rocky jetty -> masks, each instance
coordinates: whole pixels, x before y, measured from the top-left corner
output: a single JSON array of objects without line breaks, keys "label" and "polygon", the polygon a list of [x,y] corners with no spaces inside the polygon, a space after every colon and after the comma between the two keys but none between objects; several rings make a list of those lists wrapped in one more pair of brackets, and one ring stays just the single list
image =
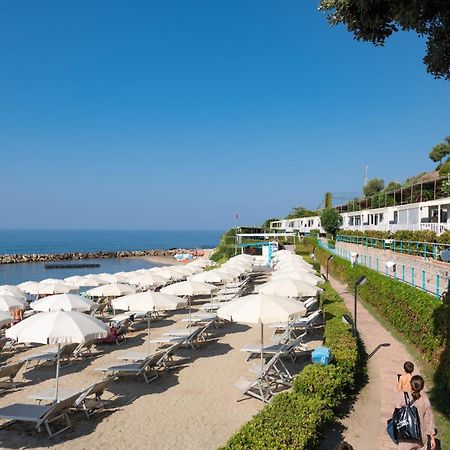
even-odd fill
[{"label": "rocky jetty", "polygon": [[132,251],[126,251],[108,252],[104,251],[83,253],[73,252],[75,253],[49,254],[10,254],[0,255],[0,264],[12,264],[19,263],[40,262],[57,261],[91,259],[122,258],[135,257],[158,256],[173,256],[178,253],[190,253],[199,255],[202,254],[202,250],[182,249],[172,249],[168,250],[154,250]]}]

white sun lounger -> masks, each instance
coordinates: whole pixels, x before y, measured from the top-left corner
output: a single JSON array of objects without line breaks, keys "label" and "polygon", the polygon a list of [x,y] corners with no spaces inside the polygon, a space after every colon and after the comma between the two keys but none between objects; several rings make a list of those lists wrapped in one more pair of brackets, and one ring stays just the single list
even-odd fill
[{"label": "white sun lounger", "polygon": [[[41,362],[47,362],[56,363],[58,358],[58,352],[57,348],[52,348],[44,352],[29,356],[23,359],[26,363],[26,368],[30,362],[36,362],[38,366]],[[71,356],[78,346],[78,344],[68,344],[61,346],[59,353],[60,357],[60,362],[65,360],[68,362],[64,365],[71,365]]]},{"label": "white sun lounger", "polygon": [[0,382],[0,393],[10,388],[15,388],[16,386],[14,382],[14,379],[24,364],[22,360],[21,362],[14,364],[5,365],[0,368],[0,379],[7,378],[7,381],[3,382]]},{"label": "white sun lounger", "polygon": [[[78,398],[80,394],[78,393],[58,403],[55,403],[51,405],[41,405],[16,403],[0,409],[0,419],[4,419],[12,421],[19,421],[36,423],[36,428],[39,432],[44,425],[49,436],[52,437],[70,428],[71,424],[68,414],[69,410]],[[49,424],[60,418],[64,418],[65,422],[65,426],[57,432],[53,432]],[[2,426],[7,426],[10,422],[8,422]]]}]

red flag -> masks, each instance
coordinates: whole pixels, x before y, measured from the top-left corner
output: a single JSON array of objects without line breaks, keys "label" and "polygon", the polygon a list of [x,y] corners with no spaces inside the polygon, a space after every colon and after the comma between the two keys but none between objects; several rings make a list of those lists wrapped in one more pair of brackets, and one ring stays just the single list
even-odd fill
[{"label": "red flag", "polygon": [[235,215],[236,220],[240,219],[239,218],[239,214],[237,211]]}]

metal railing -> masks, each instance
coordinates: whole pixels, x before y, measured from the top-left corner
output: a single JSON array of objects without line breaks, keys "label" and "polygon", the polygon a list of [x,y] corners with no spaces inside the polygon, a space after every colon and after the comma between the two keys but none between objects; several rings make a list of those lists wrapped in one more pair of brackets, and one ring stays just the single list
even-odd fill
[{"label": "metal railing", "polygon": [[358,236],[338,235],[336,238],[336,242],[355,244],[384,250],[388,250],[397,253],[423,257],[426,260],[430,258],[434,260],[442,260],[441,252],[445,250],[450,250],[450,244],[410,241],[405,241],[393,239],[384,239]]}]

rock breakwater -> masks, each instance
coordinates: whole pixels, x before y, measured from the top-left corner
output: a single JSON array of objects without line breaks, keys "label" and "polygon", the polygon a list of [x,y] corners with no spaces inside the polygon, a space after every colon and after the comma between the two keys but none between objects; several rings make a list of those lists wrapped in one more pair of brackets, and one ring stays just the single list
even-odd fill
[{"label": "rock breakwater", "polygon": [[173,256],[178,253],[190,253],[197,256],[203,256],[203,250],[181,249],[170,249],[168,250],[154,250],[132,251],[122,251],[112,252],[102,251],[81,253],[83,252],[72,252],[57,254],[10,254],[0,255],[0,264],[11,264],[36,262],[59,261],[72,260],[95,259],[118,258],[166,256]]}]

